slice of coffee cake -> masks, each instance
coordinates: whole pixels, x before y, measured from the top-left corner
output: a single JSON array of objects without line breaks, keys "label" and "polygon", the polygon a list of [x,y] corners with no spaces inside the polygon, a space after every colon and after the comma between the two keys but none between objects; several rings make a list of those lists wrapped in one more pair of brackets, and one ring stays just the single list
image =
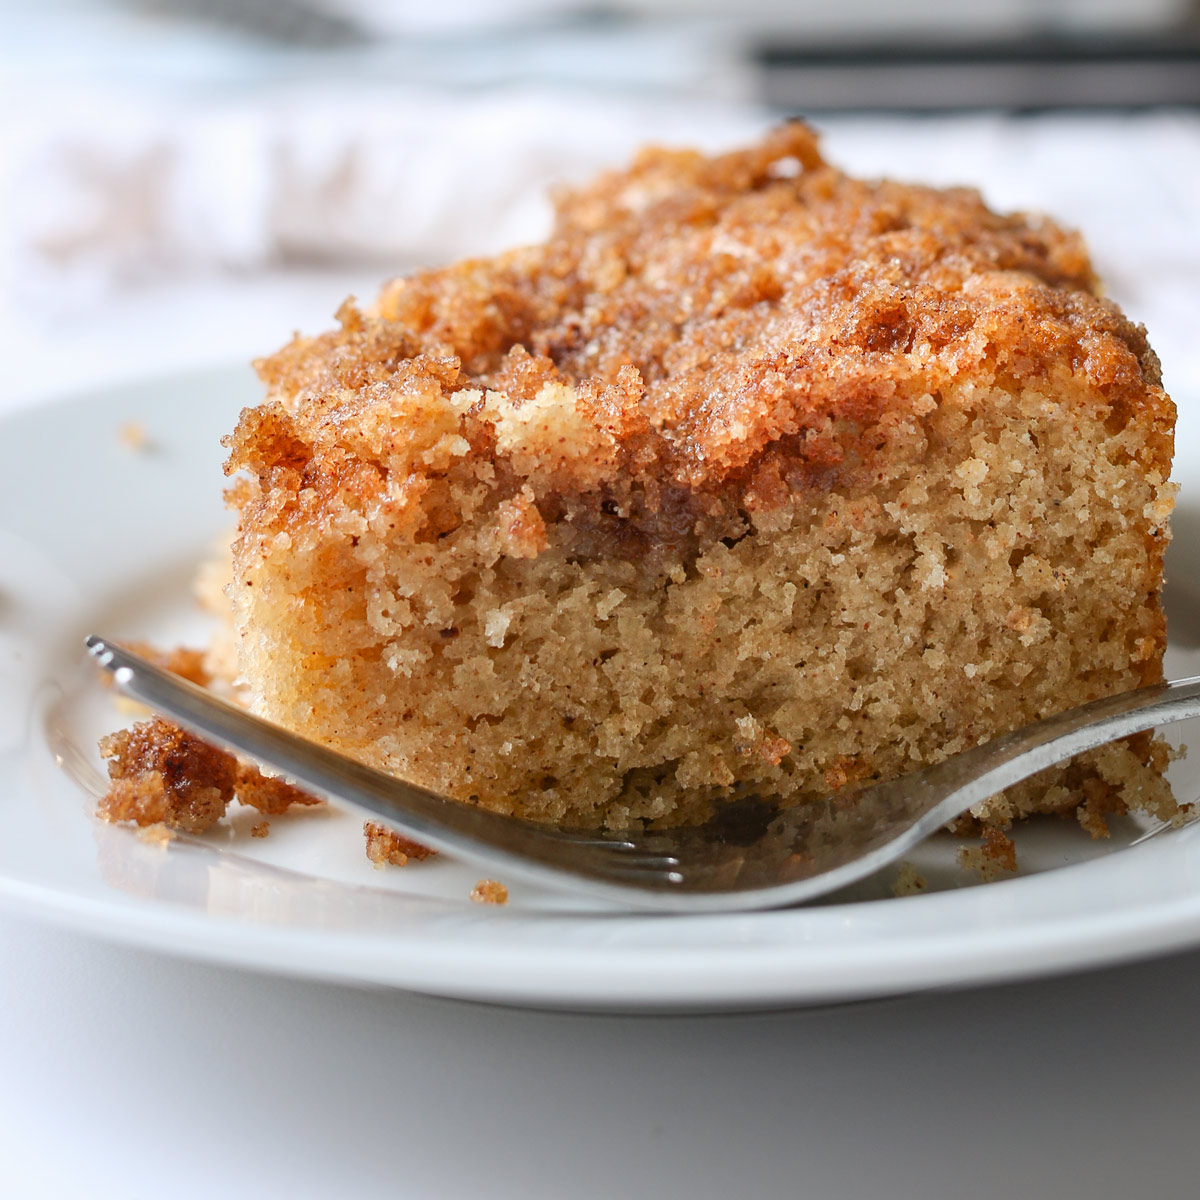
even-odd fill
[{"label": "slice of coffee cake", "polygon": [[[392,282],[368,313],[346,303],[336,332],[297,340],[258,366],[270,394],[228,439],[239,523],[232,590],[241,667],[261,714],[394,773],[495,810],[589,824],[699,819],[737,784],[792,801],[900,773],[1057,710],[1159,679],[1166,634],[1160,603],[1174,415],[1144,333],[1101,297],[1081,239],[1045,220],[991,213],[975,192],[852,180],[824,162],[809,129],[792,123],[737,154],[645,151],[630,168],[560,198],[556,226],[545,244]],[[989,821],[1091,801],[1093,818],[1158,777],[1148,746],[1116,748],[980,808]]]}]

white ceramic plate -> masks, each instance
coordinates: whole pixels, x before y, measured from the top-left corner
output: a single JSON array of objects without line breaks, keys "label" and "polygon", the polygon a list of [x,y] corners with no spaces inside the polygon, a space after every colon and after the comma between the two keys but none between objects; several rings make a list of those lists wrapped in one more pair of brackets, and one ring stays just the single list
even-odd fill
[{"label": "white ceramic plate", "polygon": [[[1148,838],[1146,825],[1125,821],[1108,843],[1093,843],[1072,825],[1048,822],[1021,833],[1021,877],[978,887],[953,865],[953,839],[935,840],[916,862],[939,890],[913,897],[891,898],[892,873],[821,905],[783,912],[689,918],[634,916],[516,887],[507,908],[478,907],[467,899],[478,872],[445,860],[378,872],[365,859],[358,820],[330,809],[275,819],[265,840],[248,834],[258,815],[243,810],[212,834],[156,847],[91,817],[102,779],[94,739],[123,720],[85,665],[81,638],[90,631],[176,642],[203,636],[204,621],[189,598],[195,568],[229,521],[221,506],[220,438],[258,392],[248,370],[229,370],[131,386],[21,413],[0,424],[0,900],[87,931],[172,953],[303,976],[389,986],[484,1001],[586,1009],[721,1009],[809,1004],[1032,975],[1109,962],[1200,942],[1200,833],[1195,827]],[[1200,604],[1173,584],[1171,675],[1200,673]],[[1200,524],[1185,507],[1177,523],[1175,577],[1189,545],[1200,545]],[[1181,801],[1200,797],[1200,763],[1181,763],[1172,779]],[[138,450],[124,444],[119,431],[132,420],[144,424],[149,444]]]}]

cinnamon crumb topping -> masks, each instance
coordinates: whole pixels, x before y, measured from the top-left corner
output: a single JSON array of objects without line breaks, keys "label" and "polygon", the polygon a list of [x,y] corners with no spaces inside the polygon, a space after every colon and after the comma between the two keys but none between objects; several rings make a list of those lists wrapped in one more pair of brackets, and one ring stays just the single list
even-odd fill
[{"label": "cinnamon crumb topping", "polygon": [[798,486],[825,486],[848,471],[866,476],[914,413],[969,372],[1010,387],[1071,376],[1100,390],[1119,424],[1144,411],[1157,426],[1154,453],[1170,453],[1158,365],[1142,331],[1102,298],[1081,238],[1040,217],[993,214],[975,191],[852,179],[823,161],[813,131],[793,121],[748,149],[710,158],[698,153],[648,149],[629,168],[559,197],[556,225],[546,243],[395,280],[368,313],[344,304],[339,331],[297,339],[257,366],[274,399],[242,414],[227,467],[257,475],[264,492],[295,475],[317,505],[323,495],[355,496],[365,508],[393,476],[429,502],[447,470],[492,463],[513,499],[501,525],[515,555],[536,553],[542,537],[530,498],[548,522],[570,495],[593,495],[601,534],[607,501],[637,527],[676,539],[725,504],[750,510],[773,506]]}]

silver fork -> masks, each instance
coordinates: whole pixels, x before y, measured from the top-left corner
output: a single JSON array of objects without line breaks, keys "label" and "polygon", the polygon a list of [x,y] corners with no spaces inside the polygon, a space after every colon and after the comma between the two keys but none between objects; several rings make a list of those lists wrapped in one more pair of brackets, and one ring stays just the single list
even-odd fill
[{"label": "silver fork", "polygon": [[499,815],[405,782],[256,717],[155,666],[108,639],[88,637],[87,648],[123,692],[205,738],[280,773],[303,788],[381,820],[405,835],[503,877],[598,896],[636,910],[682,912],[740,911],[778,907],[813,899],[878,871],[983,799],[1075,754],[1131,734],[1200,715],[1200,677],[1122,693],[1055,715],[901,778],[816,802],[783,808],[752,794],[734,794],[715,819],[699,827],[628,832],[583,831]]}]

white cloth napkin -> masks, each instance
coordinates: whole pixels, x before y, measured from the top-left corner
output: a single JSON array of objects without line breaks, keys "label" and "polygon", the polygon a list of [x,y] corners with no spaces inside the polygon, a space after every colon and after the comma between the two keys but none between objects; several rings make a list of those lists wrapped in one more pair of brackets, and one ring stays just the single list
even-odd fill
[{"label": "white cloth napkin", "polygon": [[715,147],[754,135],[765,119],[749,107],[512,90],[463,96],[411,89],[322,85],[195,101],[135,91],[60,95],[10,142],[0,162],[10,261],[18,289],[46,301],[56,293],[88,294],[203,270],[257,271],[287,263],[429,264],[538,237],[548,219],[547,188],[623,161],[634,145],[650,139]]}]

